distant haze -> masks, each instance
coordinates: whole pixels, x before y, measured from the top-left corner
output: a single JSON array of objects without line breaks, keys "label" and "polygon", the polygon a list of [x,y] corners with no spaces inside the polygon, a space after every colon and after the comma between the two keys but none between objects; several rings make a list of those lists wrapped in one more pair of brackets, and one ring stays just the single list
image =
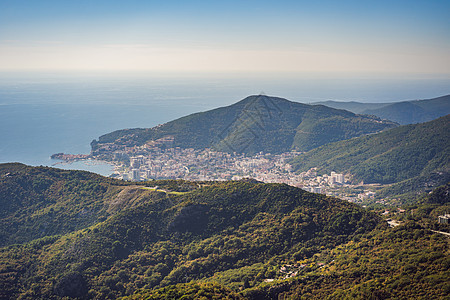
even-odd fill
[{"label": "distant haze", "polygon": [[261,94],[282,97],[296,102],[311,103],[330,100],[341,101],[374,102],[396,102],[409,100],[428,99],[450,94],[450,76],[423,75],[403,74],[399,75],[348,73],[260,73],[256,72],[220,73],[184,73],[180,74],[144,72],[71,72],[54,71],[52,72],[0,72],[0,105],[11,104],[82,104],[161,105],[169,110],[182,106],[186,108],[181,115],[232,104],[250,95]]},{"label": "distant haze", "polygon": [[450,22],[448,16],[450,1],[308,1],[152,1],[136,0],[130,1],[44,0],[40,1],[6,0],[0,2],[0,71],[140,71],[163,72],[256,72],[269,74],[273,72],[301,72],[311,73],[336,72],[402,74],[450,74]]}]

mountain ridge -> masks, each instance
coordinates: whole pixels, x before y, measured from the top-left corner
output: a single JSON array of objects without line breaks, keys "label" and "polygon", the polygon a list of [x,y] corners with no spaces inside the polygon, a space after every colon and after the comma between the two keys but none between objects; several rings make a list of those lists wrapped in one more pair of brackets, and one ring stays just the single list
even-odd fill
[{"label": "mountain ridge", "polygon": [[327,101],[312,103],[318,105],[325,105],[333,108],[349,110],[355,113],[362,114],[374,115],[383,119],[387,119],[403,125],[426,122],[446,115],[450,113],[450,95],[445,95],[440,97],[418,100],[411,100],[395,102],[379,103],[364,103],[353,101],[348,102],[334,101]]},{"label": "mountain ridge", "polygon": [[449,178],[450,166],[450,114],[438,119],[424,123],[405,125],[379,133],[337,142],[314,149],[293,159],[292,163],[295,170],[304,171],[317,166],[320,172],[332,171],[347,172],[353,175],[355,182],[390,184],[403,182],[405,191],[421,190],[427,187],[427,182],[434,182],[433,185],[445,184]]},{"label": "mountain ridge", "polygon": [[397,122],[402,125],[427,122],[446,115],[450,113],[450,95],[446,95],[441,97],[423,100],[417,100],[394,103],[380,108],[363,110],[362,114],[372,114],[384,119],[388,119]]},{"label": "mountain ridge", "polygon": [[383,121],[373,116],[357,115],[349,111],[335,109],[319,105],[311,105],[290,101],[286,99],[261,95],[253,95],[245,98],[232,105],[189,115],[152,128],[126,129],[113,132],[99,137],[91,143],[93,154],[104,144],[112,143],[134,145],[142,145],[149,141],[172,136],[174,140],[173,146],[198,149],[203,148],[211,148],[225,152],[252,153],[262,152],[279,153],[292,150],[305,151],[330,142],[349,138],[379,131],[397,126],[395,122]]}]

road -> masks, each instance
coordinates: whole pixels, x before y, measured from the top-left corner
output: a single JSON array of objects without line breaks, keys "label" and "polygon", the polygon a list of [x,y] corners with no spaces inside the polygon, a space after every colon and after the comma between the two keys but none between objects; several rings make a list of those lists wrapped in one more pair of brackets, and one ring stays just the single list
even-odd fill
[{"label": "road", "polygon": [[439,233],[445,235],[450,236],[450,233],[448,233],[440,231],[431,230],[432,232]]}]

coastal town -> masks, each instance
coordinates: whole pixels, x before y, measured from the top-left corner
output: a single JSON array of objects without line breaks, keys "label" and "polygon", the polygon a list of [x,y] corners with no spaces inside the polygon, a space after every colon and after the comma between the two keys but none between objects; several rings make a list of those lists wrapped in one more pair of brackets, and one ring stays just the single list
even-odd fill
[{"label": "coastal town", "polygon": [[305,172],[297,173],[293,172],[289,161],[299,153],[293,151],[280,154],[260,153],[250,156],[241,154],[218,152],[211,149],[198,150],[194,149],[183,149],[177,147],[173,148],[155,150],[146,155],[142,154],[129,157],[129,165],[120,164],[115,168],[115,172],[112,176],[120,179],[132,181],[139,181],[159,179],[180,179],[192,181],[211,181],[240,180],[246,178],[251,178],[266,183],[283,183],[301,188],[307,191],[311,192],[337,196],[352,202],[362,202],[369,199],[373,199],[376,194],[372,191],[357,190],[356,193],[351,187],[351,175],[334,172],[327,174],[318,175],[317,168],[312,168]]},{"label": "coastal town", "polygon": [[351,184],[352,180],[351,174],[344,174],[332,171],[328,174],[318,174],[316,167],[300,173],[294,172],[290,160],[301,153],[296,151],[274,154],[260,152],[253,155],[220,152],[210,148],[202,149],[173,147],[173,138],[167,137],[141,145],[132,145],[113,143],[106,143],[92,152],[89,156],[83,155],[55,154],[52,158],[67,160],[82,160],[87,158],[106,161],[115,165],[114,172],[111,177],[129,181],[144,181],[160,179],[179,179],[193,181],[213,181],[240,180],[246,178],[251,178],[266,183],[282,183],[301,188],[309,192],[320,193],[339,197],[351,202],[364,203],[375,198],[375,192]]},{"label": "coastal town", "polygon": [[267,153],[259,153],[252,156],[248,156],[214,151],[210,149],[199,150],[191,149],[170,148],[150,155],[131,156],[129,166],[124,165],[117,167],[114,176],[126,180],[137,181],[157,179],[180,179],[194,181],[210,181],[239,180],[245,178],[250,178],[267,183],[283,183],[302,188],[310,192],[323,193],[330,187],[344,186],[346,180],[345,175],[332,172],[318,177],[316,167],[305,172],[297,173],[292,172],[292,166],[287,162],[297,154],[293,151],[276,155]]}]

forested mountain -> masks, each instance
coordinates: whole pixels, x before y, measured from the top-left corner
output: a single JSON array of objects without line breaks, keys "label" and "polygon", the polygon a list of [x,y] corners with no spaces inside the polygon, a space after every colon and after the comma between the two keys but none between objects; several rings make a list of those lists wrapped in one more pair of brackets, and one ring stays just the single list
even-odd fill
[{"label": "forested mountain", "polygon": [[431,99],[406,101],[391,103],[371,103],[349,102],[328,101],[313,103],[314,104],[319,104],[338,109],[344,109],[355,113],[362,114],[374,115],[378,117],[396,122],[402,125],[419,123],[433,120],[446,115],[450,113],[450,95],[443,96]]},{"label": "forested mountain", "polygon": [[376,134],[356,138],[329,144],[300,155],[292,161],[295,169],[299,171],[305,171],[312,167],[318,167],[320,172],[328,172],[333,171],[350,173],[354,175],[354,182],[378,183],[388,184],[401,182],[403,190],[408,191],[444,184],[449,180],[450,162],[450,115],[435,120],[426,123],[406,125]]},{"label": "forested mountain", "polygon": [[[408,207],[402,218],[402,225],[392,228],[377,228],[369,233],[356,237],[352,240],[333,249],[326,249],[300,262],[287,259],[284,263],[284,275],[289,278],[260,284],[254,287],[246,289],[237,294],[227,288],[230,276],[220,272],[209,279],[183,284],[174,285],[154,290],[143,290],[125,299],[177,299],[187,294],[187,300],[205,296],[209,299],[253,299],[257,300],[294,299],[445,299],[450,291],[449,276],[450,253],[447,236],[436,231],[450,231],[449,224],[436,224],[437,216],[448,210],[450,203],[448,183],[422,198],[414,206]],[[245,270],[247,278],[252,278],[251,270]]]},{"label": "forested mountain", "polygon": [[446,95],[438,98],[424,100],[408,101],[391,104],[380,108],[372,109],[367,109],[361,113],[365,114],[375,115],[383,119],[391,120],[403,125],[406,124],[411,124],[425,122],[450,114],[450,95]]},{"label": "forested mountain", "polygon": [[[99,298],[113,298],[131,294],[139,288],[150,289],[189,281],[209,278],[218,272],[224,272],[220,278],[230,281],[228,286],[236,290],[253,286],[272,276],[280,276],[279,263],[289,259],[301,260],[310,257],[322,249],[330,249],[374,228],[381,222],[378,217],[353,204],[323,195],[309,193],[300,189],[281,184],[267,184],[250,182],[192,183],[172,181],[151,182],[160,186],[159,190],[138,186],[117,186],[115,181],[100,182],[97,178],[84,172],[24,167],[20,165],[2,165],[3,176],[13,177],[22,172],[32,183],[35,176],[69,180],[83,180],[87,190],[97,191],[96,184],[113,191],[109,203],[103,195],[92,202],[91,207],[117,205],[106,219],[98,218],[64,235],[48,236],[20,245],[10,245],[0,249],[0,299],[31,298],[54,299],[62,297]],[[77,200],[68,204],[66,198],[71,196],[70,190],[58,189],[52,196],[55,205],[61,202],[53,212],[54,226],[58,226],[59,221],[66,226],[66,219],[73,215]],[[6,241],[14,241],[17,232],[4,232]],[[44,192],[37,202],[44,204],[50,201]],[[29,218],[46,212],[35,209],[29,212]],[[24,218],[17,213],[9,215],[9,220]],[[80,199],[80,205],[87,206],[84,199]],[[19,184],[30,185],[24,181],[14,181]],[[127,193],[124,197],[117,198],[122,193]],[[170,186],[179,192],[170,191]],[[123,189],[118,194],[116,189]]]},{"label": "forested mountain", "polygon": [[[229,299],[276,299],[283,298],[304,299],[342,299],[437,298],[446,296],[450,290],[448,236],[428,230],[449,231],[448,225],[430,225],[448,206],[448,185],[440,188],[418,201],[403,218],[404,225],[391,229],[377,215],[351,203],[323,195],[310,193],[284,184],[266,184],[253,181],[215,182],[155,181],[132,185],[85,172],[26,166],[19,164],[2,164],[0,168],[2,194],[13,195],[10,191],[16,185],[19,192],[8,207],[4,197],[2,204],[3,224],[17,224],[16,219],[36,218],[54,207],[52,227],[69,226],[69,233],[42,237],[23,244],[11,244],[0,249],[0,299],[113,299],[124,296],[130,299]],[[77,206],[88,207],[100,217],[70,228],[75,216],[83,217]],[[4,231],[5,241],[15,241],[19,231]]]},{"label": "forested mountain", "polygon": [[[209,299],[237,299],[260,300],[295,299],[446,299],[450,290],[448,280],[450,273],[448,266],[450,262],[449,256],[448,237],[409,222],[407,224],[391,229],[375,230],[366,235],[330,250],[325,250],[318,253],[311,258],[303,260],[297,265],[293,262],[285,265],[286,270],[297,274],[291,278],[260,284],[256,287],[248,288],[237,294],[222,284],[195,281],[188,283],[174,285],[154,290],[143,290],[124,299],[150,299],[154,300],[171,299],[178,299],[185,295],[187,299],[197,299],[205,295]],[[247,278],[252,278],[250,271]]]},{"label": "forested mountain", "polygon": [[273,153],[283,152],[293,150],[306,151],[328,143],[376,132],[398,126],[394,123],[389,121],[382,121],[376,117],[359,115],[347,111],[334,109],[319,105],[308,105],[290,101],[280,98],[260,95],[248,97],[230,106],[190,115],[150,129],[127,129],[117,131],[101,136],[98,141],[94,140],[91,145],[94,155],[101,144],[112,143],[128,145],[141,145],[149,141],[167,137],[174,137],[174,146],[197,149],[210,148],[226,152],[253,153],[262,151]]},{"label": "forested mountain", "polygon": [[[102,221],[126,208],[137,206],[154,197],[159,198],[158,194],[139,188],[144,183],[121,181],[85,171],[68,170],[46,167],[33,167],[18,163],[0,164],[0,246],[26,242],[42,237],[63,234],[88,227]],[[175,191],[187,191],[198,188],[198,183],[179,181],[167,181],[161,180],[154,182],[162,188],[168,188]]]},{"label": "forested mountain", "polygon": [[16,163],[0,164],[0,246],[16,243],[23,243],[41,237],[66,233],[92,225],[110,215],[114,205],[114,201],[127,183],[122,181],[115,180],[84,171],[70,171],[45,167],[32,167]]}]

